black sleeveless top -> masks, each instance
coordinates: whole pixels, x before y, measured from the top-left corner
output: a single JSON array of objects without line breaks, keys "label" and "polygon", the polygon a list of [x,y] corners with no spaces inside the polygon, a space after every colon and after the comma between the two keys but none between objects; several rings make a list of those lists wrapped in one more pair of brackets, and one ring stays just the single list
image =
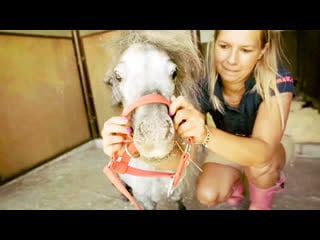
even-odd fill
[{"label": "black sleeveless top", "polygon": [[[197,100],[200,106],[200,111],[203,113],[210,113],[217,128],[236,135],[245,136],[251,136],[258,109],[262,101],[262,99],[256,90],[251,91],[255,84],[255,78],[252,76],[245,81],[245,90],[238,109],[232,107],[226,104],[222,95],[222,88],[221,79],[219,77],[215,86],[214,93],[220,100],[225,110],[223,114],[214,109],[210,101],[208,89],[208,82],[206,78],[198,80],[198,86],[200,90],[200,93],[196,95]],[[278,71],[281,77],[277,78],[277,86],[280,93],[291,92],[295,95],[294,79],[290,72],[283,68],[279,68]]]}]

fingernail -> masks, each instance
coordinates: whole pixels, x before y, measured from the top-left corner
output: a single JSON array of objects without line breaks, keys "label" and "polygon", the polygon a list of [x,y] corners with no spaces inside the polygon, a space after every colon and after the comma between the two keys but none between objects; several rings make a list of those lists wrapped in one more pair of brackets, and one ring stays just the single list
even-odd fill
[{"label": "fingernail", "polygon": [[125,130],[129,133],[133,132],[131,131],[133,130],[129,127]]},{"label": "fingernail", "polygon": [[124,122],[127,123],[128,122],[128,118],[124,117],[123,118]]},{"label": "fingernail", "polygon": [[169,111],[169,116],[171,117],[175,114]]}]

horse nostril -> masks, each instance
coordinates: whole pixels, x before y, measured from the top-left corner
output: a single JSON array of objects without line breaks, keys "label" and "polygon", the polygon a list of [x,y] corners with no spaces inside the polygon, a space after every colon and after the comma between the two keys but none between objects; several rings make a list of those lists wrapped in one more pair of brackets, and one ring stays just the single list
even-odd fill
[{"label": "horse nostril", "polygon": [[144,122],[142,122],[139,126],[139,130],[141,134],[143,137],[146,136],[146,131],[144,126]]},{"label": "horse nostril", "polygon": [[167,129],[166,133],[164,137],[165,139],[169,137],[171,132],[171,123],[168,119],[166,122],[167,122]]}]

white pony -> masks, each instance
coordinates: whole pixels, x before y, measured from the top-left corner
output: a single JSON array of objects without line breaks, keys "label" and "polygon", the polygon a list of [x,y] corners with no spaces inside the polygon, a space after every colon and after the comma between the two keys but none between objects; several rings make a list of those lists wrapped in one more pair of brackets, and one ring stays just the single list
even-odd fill
[{"label": "white pony", "polygon": [[[168,106],[172,95],[179,96],[179,95],[190,96],[192,81],[197,81],[203,74],[203,64],[200,53],[192,40],[191,32],[183,30],[141,30],[137,31],[130,30],[126,31],[118,31],[108,44],[108,50],[115,59],[109,67],[104,81],[112,86],[112,105],[122,104],[123,114],[131,118],[131,126],[133,130],[132,141],[134,150],[130,150],[130,145],[126,145],[126,150],[122,153],[118,153],[110,161],[105,170],[106,175],[111,178],[115,186],[130,199],[129,193],[124,193],[123,187],[116,183],[114,179],[118,176],[133,196],[132,201],[136,200],[135,207],[145,209],[156,209],[161,202],[177,202],[180,209],[184,209],[184,202],[186,198],[192,199],[194,195],[194,186],[198,175],[201,170],[202,154],[202,149],[196,148],[191,139],[181,139],[175,132],[172,119],[168,113]],[[126,154],[127,165],[119,167],[118,162],[125,158],[122,154]],[[136,175],[137,171],[143,171],[149,173],[146,175],[141,173]],[[157,172],[162,173],[157,176]]]}]

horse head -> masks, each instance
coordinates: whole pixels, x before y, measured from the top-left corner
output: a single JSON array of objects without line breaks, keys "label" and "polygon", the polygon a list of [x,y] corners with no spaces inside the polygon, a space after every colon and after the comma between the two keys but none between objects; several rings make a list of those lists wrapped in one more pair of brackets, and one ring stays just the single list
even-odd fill
[{"label": "horse head", "polygon": [[[177,66],[170,58],[165,51],[159,49],[153,45],[146,43],[137,43],[130,46],[123,54],[120,59],[119,64],[114,68],[114,73],[119,83],[119,90],[121,94],[123,107],[126,108],[134,103],[144,96],[151,94],[158,94],[169,100],[175,91],[175,79],[177,70]],[[154,103],[142,105],[133,110],[131,116],[131,121],[133,132],[133,140],[141,157],[149,160],[156,159],[161,159],[167,156],[173,150],[175,133],[173,122],[168,113],[168,106],[164,104]]]},{"label": "horse head", "polygon": [[[195,46],[191,39],[190,31],[173,30],[169,31],[141,30],[143,31],[122,31],[116,41],[117,45],[113,46],[118,49],[118,56],[113,68],[111,75],[107,81],[113,85],[113,104],[121,102],[124,109],[137,101],[142,97],[149,94],[158,94],[169,100],[172,95],[178,95],[182,94],[187,95],[187,89],[191,81],[198,78],[202,64]],[[133,132],[133,140],[140,154],[140,158],[151,161],[158,161],[168,156],[171,152],[174,146],[175,140],[175,131],[172,119],[168,113],[168,106],[164,104],[153,103],[139,106],[132,111],[131,116],[131,121]]]}]

